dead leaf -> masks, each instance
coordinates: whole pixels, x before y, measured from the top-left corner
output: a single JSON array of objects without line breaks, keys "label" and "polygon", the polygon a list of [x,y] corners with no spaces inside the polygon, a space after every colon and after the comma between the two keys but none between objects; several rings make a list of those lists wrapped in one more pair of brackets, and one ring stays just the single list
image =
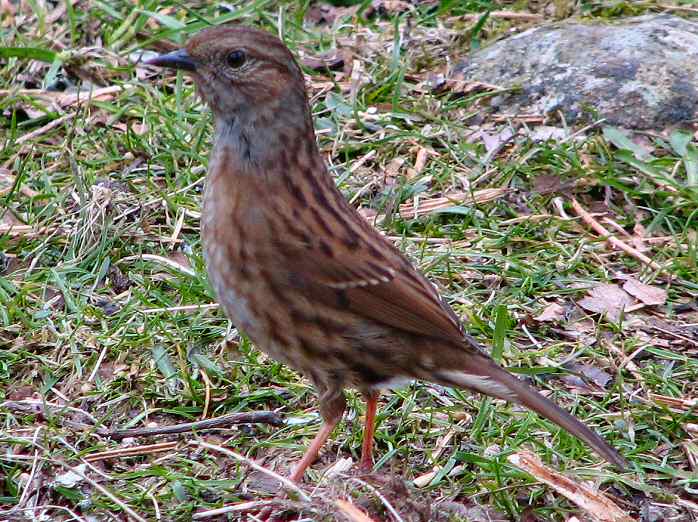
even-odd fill
[{"label": "dead leaf", "polygon": [[578,305],[587,310],[596,313],[603,313],[610,319],[614,321],[618,321],[622,312],[632,304],[632,300],[628,294],[616,284],[603,284],[589,290],[588,296],[578,301]]},{"label": "dead leaf", "polygon": [[534,317],[534,320],[541,322],[555,322],[559,321],[563,319],[565,314],[565,309],[560,305],[556,303],[552,303],[547,305],[544,309],[538,316]]},{"label": "dead leaf", "polygon": [[485,147],[487,153],[490,155],[496,152],[509,142],[514,135],[514,132],[509,127],[505,127],[495,134],[491,134],[484,132],[480,132],[480,137]]},{"label": "dead leaf", "polygon": [[87,468],[87,464],[81,464],[69,470],[64,473],[57,475],[53,483],[56,485],[67,488],[73,488],[85,480],[84,475]]},{"label": "dead leaf", "polygon": [[375,222],[378,216],[378,214],[376,210],[372,208],[366,207],[360,207],[358,210],[359,214],[365,219],[371,223]]},{"label": "dead leaf", "polygon": [[567,384],[577,388],[589,390],[591,389],[587,381],[592,382],[601,389],[605,389],[612,378],[610,374],[603,370],[595,366],[588,364],[575,364],[577,363],[566,366],[569,370],[581,375],[586,378],[586,380],[576,375],[566,375],[561,379]]},{"label": "dead leaf", "polygon": [[522,451],[508,456],[508,461],[513,465],[529,473],[537,480],[548,485],[576,504],[598,522],[633,522],[633,519],[622,510],[609,498],[601,492],[593,490],[579,481],[567,477],[543,465],[539,458],[531,452]]},{"label": "dead leaf", "polygon": [[667,291],[662,288],[645,284],[634,278],[628,278],[623,286],[623,290],[647,305],[662,305],[666,302],[667,296]]},{"label": "dead leaf", "polygon": [[391,160],[389,164],[385,168],[383,173],[384,175],[384,184],[388,186],[392,186],[396,183],[396,179],[399,175],[403,165],[404,165],[405,161],[404,159],[398,157]]},{"label": "dead leaf", "polygon": [[176,263],[181,266],[186,268],[191,269],[192,266],[189,259],[185,253],[180,250],[176,250],[169,255],[168,258]]},{"label": "dead leaf", "polygon": [[559,192],[563,185],[561,180],[559,176],[555,175],[548,174],[544,174],[536,177],[533,184],[533,190],[540,194],[546,194],[550,193]]},{"label": "dead leaf", "polygon": [[413,167],[407,169],[407,178],[411,179],[420,175],[424,169],[428,160],[428,156],[434,152],[423,147],[419,147],[416,156]]}]

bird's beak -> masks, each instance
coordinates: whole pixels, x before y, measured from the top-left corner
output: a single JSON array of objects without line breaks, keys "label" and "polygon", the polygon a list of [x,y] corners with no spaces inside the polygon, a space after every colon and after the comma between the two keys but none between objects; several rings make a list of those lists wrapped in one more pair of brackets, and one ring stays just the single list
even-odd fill
[{"label": "bird's beak", "polygon": [[180,49],[169,53],[160,55],[145,61],[144,64],[161,67],[184,70],[192,72],[196,71],[196,63],[189,55],[185,49]]}]

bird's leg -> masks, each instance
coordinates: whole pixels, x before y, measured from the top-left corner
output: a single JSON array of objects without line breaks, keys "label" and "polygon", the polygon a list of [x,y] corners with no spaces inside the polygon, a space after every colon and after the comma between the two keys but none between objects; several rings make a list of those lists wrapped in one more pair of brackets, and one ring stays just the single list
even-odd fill
[{"label": "bird's leg", "polygon": [[294,468],[290,478],[293,482],[299,482],[302,478],[306,470],[317,458],[321,449],[327,440],[339,420],[338,418],[330,423],[326,422],[321,426],[320,430],[315,437],[301,459]]},{"label": "bird's leg", "polygon": [[375,419],[377,407],[377,402],[379,393],[375,392],[365,393],[367,405],[363,438],[361,459],[360,464],[360,470],[367,472],[371,471],[373,467],[373,462],[372,453],[375,428]]},{"label": "bird's leg", "polygon": [[336,425],[342,417],[346,404],[344,396],[341,391],[333,390],[328,390],[320,396],[320,409],[324,422],[320,429],[301,459],[295,467],[289,478],[295,482],[300,482],[306,470],[317,458],[320,451],[331,434]]}]

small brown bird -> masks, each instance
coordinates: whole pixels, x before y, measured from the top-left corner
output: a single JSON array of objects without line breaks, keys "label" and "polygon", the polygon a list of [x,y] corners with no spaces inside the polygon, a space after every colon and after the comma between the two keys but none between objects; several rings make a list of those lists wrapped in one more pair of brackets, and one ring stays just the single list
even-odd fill
[{"label": "small brown bird", "polygon": [[601,456],[623,469],[626,461],[598,435],[568,413],[496,364],[464,330],[454,312],[440,297],[432,284],[346,201],[334,183],[318,150],[302,72],[288,48],[278,39],[265,31],[243,26],[221,26],[204,30],[188,41],[186,48],[148,60],[147,64],[184,70],[192,77],[215,118],[215,144],[210,157],[202,210],[202,236],[208,273],[218,299],[231,321],[249,336],[257,347],[307,376],[318,389],[323,426],[292,473],[292,480],[301,480],[345,410],[344,388],[355,387],[368,400],[361,461],[362,469],[372,469],[372,444],[378,391],[404,381],[421,379],[444,385],[465,388],[523,405],[552,421],[594,448]]}]

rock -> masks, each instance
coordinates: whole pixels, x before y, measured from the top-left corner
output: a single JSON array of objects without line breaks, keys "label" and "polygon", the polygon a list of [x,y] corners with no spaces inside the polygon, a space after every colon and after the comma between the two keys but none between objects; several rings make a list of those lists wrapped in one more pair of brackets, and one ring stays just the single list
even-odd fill
[{"label": "rock", "polygon": [[670,15],[649,15],[626,19],[621,24],[607,25],[591,24],[572,21],[534,28],[499,41],[475,53],[454,70],[454,79],[489,83],[508,88],[517,88],[516,92],[499,94],[490,101],[492,109],[504,113],[546,114],[555,117],[558,110],[562,113],[567,123],[583,123],[605,118],[607,124],[634,129],[662,128],[696,118],[698,111],[698,24]]}]

